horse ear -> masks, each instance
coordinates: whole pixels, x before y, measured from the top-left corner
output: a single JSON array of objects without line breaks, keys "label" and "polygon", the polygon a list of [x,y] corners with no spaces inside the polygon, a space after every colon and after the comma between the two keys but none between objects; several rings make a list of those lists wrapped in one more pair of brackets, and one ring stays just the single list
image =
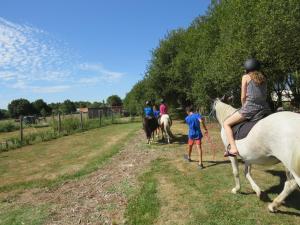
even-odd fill
[{"label": "horse ear", "polygon": [[223,95],[220,100],[220,101],[225,102],[226,98],[226,95]]}]

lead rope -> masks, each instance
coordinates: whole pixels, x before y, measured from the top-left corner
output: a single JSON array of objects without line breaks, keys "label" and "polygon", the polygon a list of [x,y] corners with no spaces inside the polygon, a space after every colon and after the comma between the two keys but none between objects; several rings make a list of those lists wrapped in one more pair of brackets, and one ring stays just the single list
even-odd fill
[{"label": "lead rope", "polygon": [[212,155],[212,160],[215,161],[216,159],[216,146],[213,141],[211,137],[208,133],[208,131],[205,135],[209,144],[210,144]]},{"label": "lead rope", "polygon": [[[206,133],[205,134],[205,135],[209,144],[210,144],[210,146],[212,154],[212,160],[215,161],[216,159],[216,146],[213,141],[211,137],[208,132]],[[208,116],[210,118],[211,116],[216,117],[213,114],[215,109],[214,108],[213,106],[212,109]]]}]

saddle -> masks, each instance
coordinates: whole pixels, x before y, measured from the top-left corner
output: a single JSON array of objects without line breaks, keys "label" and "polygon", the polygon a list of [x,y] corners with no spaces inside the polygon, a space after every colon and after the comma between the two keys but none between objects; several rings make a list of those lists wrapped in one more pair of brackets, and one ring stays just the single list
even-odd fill
[{"label": "saddle", "polygon": [[269,110],[263,110],[261,111],[250,119],[242,122],[232,127],[234,139],[236,140],[240,140],[247,137],[248,134],[251,130],[256,124],[258,122],[262,119],[266,117],[271,114]]}]

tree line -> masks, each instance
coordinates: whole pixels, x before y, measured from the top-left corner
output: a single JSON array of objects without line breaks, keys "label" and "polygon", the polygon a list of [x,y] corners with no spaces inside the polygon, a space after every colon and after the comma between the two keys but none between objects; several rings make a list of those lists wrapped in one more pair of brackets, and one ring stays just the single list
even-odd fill
[{"label": "tree line", "polygon": [[76,101],[66,100],[60,103],[53,103],[47,104],[43,99],[39,99],[35,101],[31,102],[28,100],[23,98],[19,99],[12,100],[8,105],[8,110],[0,109],[0,119],[11,118],[17,118],[21,115],[25,116],[28,115],[48,116],[52,114],[57,114],[58,112],[66,114],[70,114],[76,112],[77,108],[83,108],[87,107],[92,108],[106,107],[115,106],[121,106],[123,103],[121,98],[117,95],[112,95],[107,98],[106,103],[104,100],[99,102],[95,101],[96,102],[82,101]]},{"label": "tree line", "polygon": [[[274,1],[264,0],[212,0],[210,5],[205,15],[195,18],[187,29],[177,29],[170,32],[159,43],[158,47],[153,50],[151,58],[143,79],[138,82],[126,96],[124,100],[124,105],[127,110],[133,112],[139,112],[146,100],[154,100],[164,97],[171,107],[181,107],[191,104],[210,110],[211,99],[222,96],[225,94],[233,96],[233,106],[240,106],[240,87],[241,77],[244,73],[243,62],[248,58],[254,57],[262,63],[262,70],[268,80],[268,96],[271,107],[276,108],[282,105],[282,91],[289,90],[293,99],[291,103],[294,107],[299,107],[300,101],[300,4],[299,0],[278,0]],[[276,102],[272,101],[271,96],[275,92],[278,97]]]}]

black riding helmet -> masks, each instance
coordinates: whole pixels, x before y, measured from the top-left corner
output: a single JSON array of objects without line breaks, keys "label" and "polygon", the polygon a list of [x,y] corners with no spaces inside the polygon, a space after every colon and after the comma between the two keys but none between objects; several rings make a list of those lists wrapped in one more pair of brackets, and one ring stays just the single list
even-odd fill
[{"label": "black riding helmet", "polygon": [[253,58],[249,58],[251,59],[247,59],[244,64],[244,69],[245,67],[246,72],[250,72],[259,70],[261,65],[260,66],[260,62],[257,60]]},{"label": "black riding helmet", "polygon": [[162,99],[160,99],[160,103],[165,103],[165,101],[162,97]]},{"label": "black riding helmet", "polygon": [[152,105],[151,104],[151,101],[146,101],[145,105],[146,104],[148,106]]}]

